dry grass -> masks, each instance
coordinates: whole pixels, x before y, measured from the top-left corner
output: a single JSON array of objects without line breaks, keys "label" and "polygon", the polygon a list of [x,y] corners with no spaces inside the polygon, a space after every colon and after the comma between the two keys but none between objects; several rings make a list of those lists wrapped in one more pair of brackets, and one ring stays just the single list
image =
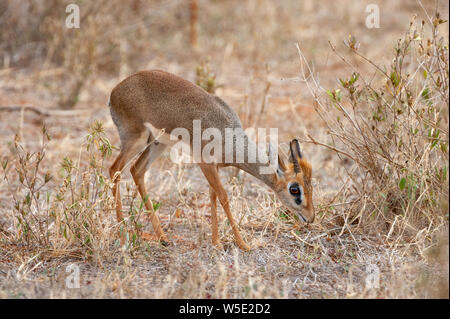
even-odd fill
[{"label": "dry grass", "polygon": [[[133,1],[125,6],[119,1],[79,1],[82,17],[81,30],[69,30],[61,23],[67,3],[63,1],[3,2],[0,6],[0,27],[14,31],[0,34],[0,105],[35,105],[46,113],[0,111],[0,297],[7,298],[342,298],[448,298],[448,21],[446,1],[378,1],[381,12],[381,29],[365,28],[365,2],[331,1],[325,8],[314,1],[199,1],[196,43],[191,43],[189,3],[181,1]],[[211,245],[208,187],[197,166],[171,164],[167,153],[150,168],[146,181],[172,245],[164,247],[131,234],[126,249],[120,248],[117,233],[125,228],[136,232],[143,227],[151,228],[145,220],[143,206],[131,178],[125,176],[122,183],[127,220],[121,226],[116,223],[107,168],[117,154],[118,136],[105,105],[111,88],[127,74],[146,68],[158,68],[179,74],[224,98],[239,114],[245,126],[278,127],[281,141],[298,135],[303,141],[304,152],[313,165],[314,197],[318,221],[305,227],[283,213],[273,194],[258,181],[243,173],[225,169],[220,172],[231,199],[232,210],[252,251],[244,254],[235,247],[230,227],[222,215],[219,234],[226,250],[218,251]],[[66,267],[71,264],[80,266],[80,289],[66,288]],[[369,265],[376,265],[380,273],[380,288],[367,289],[366,280]],[[53,107],[74,108],[81,113],[51,113]],[[436,5],[441,16],[436,19]]]}]

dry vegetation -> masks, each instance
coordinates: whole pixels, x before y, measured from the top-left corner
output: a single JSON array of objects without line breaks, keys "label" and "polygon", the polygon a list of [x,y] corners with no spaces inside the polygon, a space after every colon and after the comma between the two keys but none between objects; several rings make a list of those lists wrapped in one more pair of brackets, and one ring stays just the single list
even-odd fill
[{"label": "dry vegetation", "polygon": [[[64,25],[66,5],[73,1],[22,1],[0,0],[0,119],[0,296],[4,298],[116,298],[448,298],[448,218],[449,78],[448,1],[374,1],[380,8],[380,30],[365,27],[365,1],[262,1],[159,1],[75,1],[81,8],[81,29],[67,29]],[[234,244],[231,230],[223,215],[220,220],[220,235],[226,249],[218,251],[210,243],[208,186],[197,166],[172,164],[166,152],[151,168],[145,180],[172,245],[165,247],[130,234],[127,247],[120,248],[117,232],[121,226],[134,231],[146,226],[142,202],[129,175],[122,182],[127,218],[124,226],[116,223],[107,169],[118,152],[118,136],[106,105],[111,88],[119,81],[136,70],[158,68],[183,76],[225,99],[239,114],[245,127],[278,127],[281,142],[298,135],[303,142],[304,153],[313,165],[315,207],[318,215],[315,224],[304,226],[282,212],[272,193],[252,177],[230,169],[221,171],[236,219],[240,222],[243,236],[253,247],[249,253],[239,251]],[[66,267],[71,264],[80,266],[80,289],[66,289]],[[366,289],[365,281],[369,265],[376,265],[380,272],[380,288]]]}]

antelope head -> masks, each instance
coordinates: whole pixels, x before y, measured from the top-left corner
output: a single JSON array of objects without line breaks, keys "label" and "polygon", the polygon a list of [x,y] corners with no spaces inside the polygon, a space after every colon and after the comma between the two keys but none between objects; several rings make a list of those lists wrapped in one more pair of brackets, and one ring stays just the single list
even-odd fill
[{"label": "antelope head", "polygon": [[289,160],[287,164],[278,156],[278,168],[275,174],[275,183],[274,190],[280,200],[290,211],[294,213],[303,221],[307,223],[313,223],[315,216],[312,199],[312,191],[311,177],[312,169],[310,164],[303,157],[298,140],[294,138],[290,143],[289,156]]}]

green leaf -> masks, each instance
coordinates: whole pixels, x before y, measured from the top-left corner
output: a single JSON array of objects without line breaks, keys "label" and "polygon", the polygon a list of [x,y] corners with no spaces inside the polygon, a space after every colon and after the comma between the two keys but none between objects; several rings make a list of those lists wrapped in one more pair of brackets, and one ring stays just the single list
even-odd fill
[{"label": "green leaf", "polygon": [[342,93],[340,89],[337,89],[332,91],[328,90],[326,92],[327,94],[333,102],[340,102],[342,98]]},{"label": "green leaf", "polygon": [[327,95],[333,100],[334,99],[333,94],[330,90],[326,90]]},{"label": "green leaf", "polygon": [[358,79],[359,78],[359,74],[357,73],[353,73],[349,82],[350,84],[351,85],[355,83]]},{"label": "green leaf", "polygon": [[395,86],[393,87],[397,87],[400,83],[400,79],[401,80],[400,76],[397,72],[393,71],[391,74],[390,78],[392,83]]},{"label": "green leaf", "polygon": [[156,202],[156,200],[153,204],[153,208],[155,212],[160,208],[161,204],[160,202]]},{"label": "green leaf", "polygon": [[424,99],[428,100],[430,97],[429,95],[430,91],[429,93],[429,88],[425,88],[422,92],[421,95]]},{"label": "green leaf", "polygon": [[399,183],[399,186],[400,190],[404,190],[406,186],[406,178],[402,178]]},{"label": "green leaf", "polygon": [[285,212],[280,212],[279,214],[279,218],[282,220],[287,220],[288,218],[287,214],[283,213]]}]

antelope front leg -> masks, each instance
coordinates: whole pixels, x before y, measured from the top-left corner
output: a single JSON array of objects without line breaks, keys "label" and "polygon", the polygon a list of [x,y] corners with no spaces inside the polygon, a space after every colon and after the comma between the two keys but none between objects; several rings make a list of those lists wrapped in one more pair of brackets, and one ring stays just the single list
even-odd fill
[{"label": "antelope front leg", "polygon": [[225,190],[222,185],[218,173],[217,166],[209,164],[199,164],[200,168],[211,186],[217,195],[221,204],[224,209],[233,231],[236,243],[240,249],[247,251],[251,248],[245,243],[240,234],[238,226],[233,217],[229,206],[229,202],[228,197]]}]

